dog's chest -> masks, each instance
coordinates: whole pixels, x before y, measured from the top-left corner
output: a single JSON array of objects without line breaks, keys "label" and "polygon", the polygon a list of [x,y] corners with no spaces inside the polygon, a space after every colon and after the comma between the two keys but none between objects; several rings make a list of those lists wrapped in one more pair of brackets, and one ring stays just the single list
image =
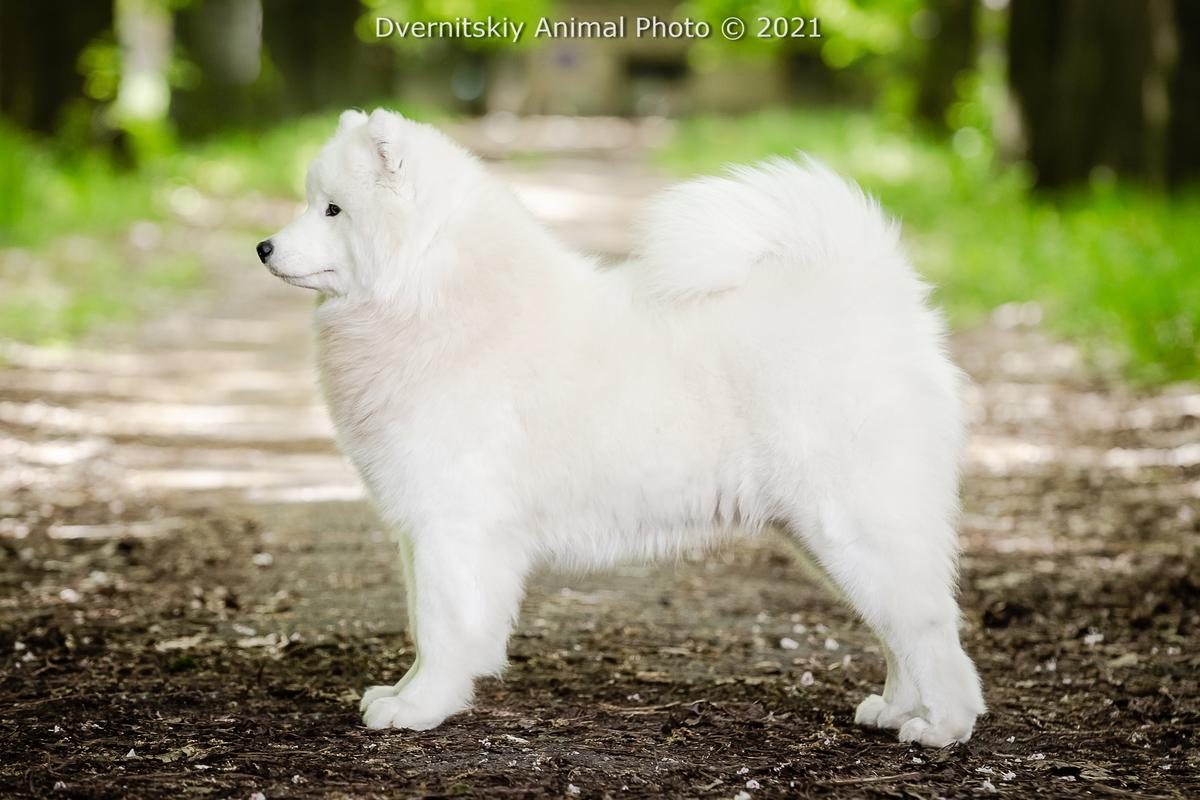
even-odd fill
[{"label": "dog's chest", "polygon": [[455,373],[444,352],[418,340],[372,332],[351,337],[344,332],[319,337],[317,365],[322,389],[340,448],[377,497],[389,493],[423,471],[422,464],[430,450],[445,452],[461,424],[460,403],[447,403],[447,398],[461,396],[449,386]]},{"label": "dog's chest", "polygon": [[353,337],[325,332],[318,340],[317,365],[321,389],[341,447],[361,470],[365,465],[362,461],[370,456],[370,443],[379,441],[386,428],[393,426],[406,415],[405,365],[383,337]]}]

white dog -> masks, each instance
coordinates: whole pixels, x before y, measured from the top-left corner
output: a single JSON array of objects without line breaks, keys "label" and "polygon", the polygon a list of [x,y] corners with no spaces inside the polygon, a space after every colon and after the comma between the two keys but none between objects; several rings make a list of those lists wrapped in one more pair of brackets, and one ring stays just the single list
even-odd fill
[{"label": "white dog", "polygon": [[429,729],[470,706],[475,678],[502,671],[526,576],[539,560],[594,568],[630,558],[656,558],[775,527],[793,539],[880,638],[888,665],[885,689],[857,706],[857,722],[899,730],[899,739],[937,747],[968,739],[984,706],[975,669],[959,643],[956,599],[958,461],[964,436],[959,374],[943,350],[944,325],[899,247],[897,228],[856,188],[813,162],[774,161],[670,189],[649,207],[634,257],[619,268],[605,269],[555,240],[474,157],[432,128],[380,109],[369,115],[349,110],[307,174],[307,211],[257,249],[274,276],[324,295],[316,313],[320,372],[340,444],[360,472],[384,519],[399,531],[416,659],[400,683],[366,689],[361,703],[367,727]]}]

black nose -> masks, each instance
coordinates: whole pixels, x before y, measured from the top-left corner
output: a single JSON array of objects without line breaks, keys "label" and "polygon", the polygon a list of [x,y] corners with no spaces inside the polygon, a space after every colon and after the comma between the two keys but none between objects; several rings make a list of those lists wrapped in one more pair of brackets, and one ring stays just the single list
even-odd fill
[{"label": "black nose", "polygon": [[267,260],[273,252],[274,248],[272,243],[269,239],[258,243],[256,250],[261,262],[265,264]]}]

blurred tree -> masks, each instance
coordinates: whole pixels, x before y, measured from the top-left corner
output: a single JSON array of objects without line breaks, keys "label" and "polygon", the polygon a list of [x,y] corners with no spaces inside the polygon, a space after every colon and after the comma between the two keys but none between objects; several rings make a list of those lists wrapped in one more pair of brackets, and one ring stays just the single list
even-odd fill
[{"label": "blurred tree", "polygon": [[294,0],[264,0],[263,40],[267,53],[284,78],[287,110],[293,112],[366,103],[389,95],[393,89],[394,60],[388,48],[374,48],[363,43],[356,34],[356,25],[363,11],[363,4],[358,0],[341,0],[304,4],[302,13],[297,14]]},{"label": "blurred tree", "polygon": [[359,0],[329,0],[317,3],[299,3],[294,0],[208,0],[190,3],[177,16],[179,45],[194,67],[194,80],[177,92],[171,112],[183,135],[207,135],[228,126],[263,126],[286,116],[327,108],[367,103],[390,94],[394,77],[392,50],[367,46],[356,34],[356,25],[364,7]]},{"label": "blurred tree", "polygon": [[914,34],[928,42],[919,74],[915,107],[917,116],[941,130],[947,129],[947,113],[958,94],[956,83],[960,75],[974,67],[977,47],[977,11],[980,0],[930,0],[928,7],[916,13],[913,20]]},{"label": "blurred tree", "polygon": [[[1055,187],[1086,181],[1099,167],[1155,185],[1164,185],[1177,165],[1186,163],[1186,153],[1173,164],[1169,150],[1169,122],[1172,114],[1186,116],[1199,98],[1181,92],[1177,81],[1172,94],[1171,73],[1177,61],[1179,29],[1176,23],[1176,10],[1193,4],[1168,0],[1012,0],[1008,45],[1010,82],[1022,114],[1029,159],[1036,169],[1038,186]],[[1192,8],[1184,13],[1191,22],[1190,38],[1196,35]]]},{"label": "blurred tree", "polygon": [[[565,4],[555,0],[362,0],[363,9],[358,21],[357,36],[372,50],[387,50],[393,57],[396,65],[394,90],[422,106],[444,108],[475,114],[487,111],[487,92],[497,84],[497,76],[512,68],[536,41],[531,32],[541,17],[564,11]],[[376,36],[376,20],[380,17],[401,20],[418,20],[430,22],[450,22],[460,19],[506,18],[527,25],[524,37],[516,44],[502,37],[428,38],[381,37]],[[608,3],[604,6],[606,13],[620,13]],[[518,81],[526,91],[530,84],[522,78]]]},{"label": "blurred tree", "polygon": [[1175,26],[1179,46],[1178,58],[1168,94],[1172,100],[1168,140],[1169,160],[1168,181],[1175,186],[1187,181],[1200,180],[1200,148],[1195,144],[1200,130],[1200,2],[1177,2],[1175,6]]},{"label": "blurred tree", "polygon": [[55,132],[66,105],[83,96],[84,77],[78,68],[79,57],[93,40],[111,30],[113,19],[113,2],[73,2],[69,0],[0,0],[0,112],[25,128],[45,133]]},{"label": "blurred tree", "polygon": [[262,76],[262,47],[263,9],[259,0],[209,0],[205,2],[190,2],[176,13],[177,45],[182,57],[190,65],[189,79],[174,93],[170,115],[184,136],[207,135],[230,125],[241,125],[268,117],[275,111],[269,79]]},{"label": "blurred tree", "polygon": [[112,103],[108,122],[127,135],[121,138],[135,160],[170,149],[171,138],[166,120],[171,91],[169,76],[173,47],[173,35],[170,8],[163,0],[115,0],[115,30],[119,49],[119,80]]}]

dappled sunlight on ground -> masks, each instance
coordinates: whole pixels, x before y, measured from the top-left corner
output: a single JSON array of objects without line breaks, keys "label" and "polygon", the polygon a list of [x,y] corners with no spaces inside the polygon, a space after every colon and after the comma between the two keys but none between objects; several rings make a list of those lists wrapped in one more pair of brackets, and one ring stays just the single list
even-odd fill
[{"label": "dappled sunlight on ground", "polygon": [[[0,723],[0,738],[27,743],[32,763],[54,764],[56,772],[26,776],[30,791],[44,795],[61,775],[75,791],[102,794],[119,759],[121,780],[152,795],[163,773],[236,797],[248,784],[282,797],[334,770],[351,796],[418,776],[431,794],[454,795],[466,775],[485,792],[556,771],[597,792],[648,786],[666,774],[698,796],[729,795],[752,779],[775,791],[861,796],[862,774],[950,797],[978,791],[984,776],[1025,795],[1056,789],[1175,792],[1174,776],[1196,769],[1196,556],[1200,543],[1200,389],[1183,385],[1148,394],[1086,372],[1076,351],[1043,335],[1040,311],[1002,309],[987,326],[954,336],[952,349],[972,381],[967,391],[972,428],[963,484],[963,636],[983,675],[991,710],[970,744],[942,752],[916,751],[850,725],[852,706],[883,679],[882,655],[869,632],[805,578],[780,544],[766,539],[660,566],[633,565],[592,577],[541,574],[532,583],[505,680],[484,682],[477,709],[428,734],[375,735],[359,730],[352,708],[361,686],[398,677],[412,656],[404,631],[403,591],[392,543],[364,501],[360,482],[333,444],[312,367],[311,296],[271,278],[253,256],[253,242],[288,218],[294,207],[257,198],[252,205],[262,229],[199,233],[206,292],[127,334],[108,333],[66,350],[0,343],[0,664],[0,700],[15,711]],[[633,154],[571,153],[496,165],[534,211],[580,247],[610,256],[626,251],[635,203],[665,182]],[[625,142],[636,131],[612,128],[595,140]]]}]

